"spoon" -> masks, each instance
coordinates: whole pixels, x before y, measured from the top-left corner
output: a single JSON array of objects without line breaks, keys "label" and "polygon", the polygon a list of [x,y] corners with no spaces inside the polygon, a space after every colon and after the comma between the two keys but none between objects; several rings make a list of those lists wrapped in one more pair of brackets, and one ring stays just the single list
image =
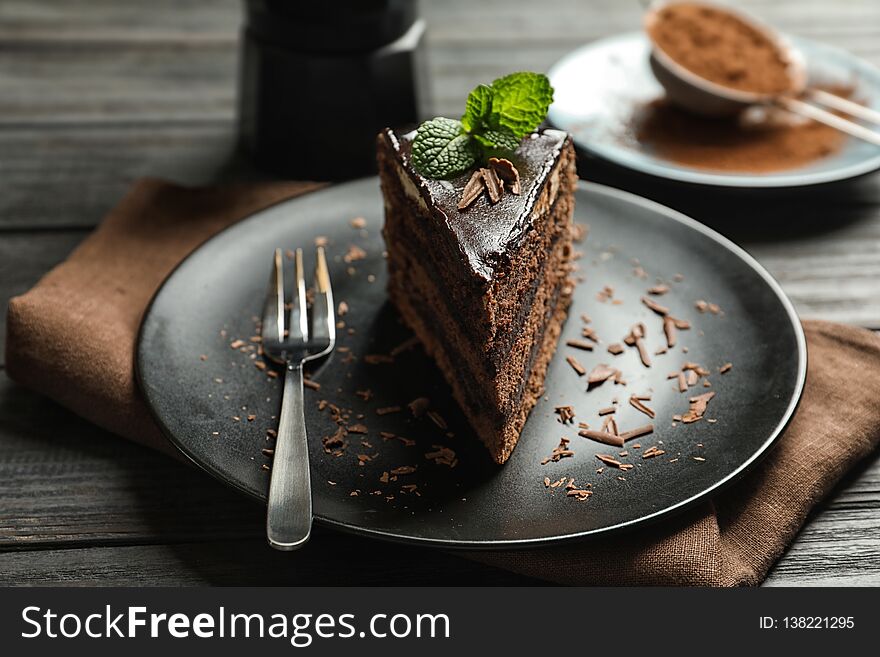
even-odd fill
[{"label": "spoon", "polygon": [[[873,144],[880,145],[880,133],[804,101],[799,97],[808,97],[817,102],[860,119],[880,125],[880,112],[876,111],[822,90],[808,88],[804,56],[776,31],[751,17],[728,7],[708,2],[690,2],[729,13],[750,26],[770,40],[776,47],[787,65],[790,87],[783,94],[763,94],[726,87],[701,77],[675,61],[652,41],[650,65],[655,76],[674,103],[696,114],[719,117],[735,115],[750,107],[759,105],[780,107],[791,112],[811,119]],[[649,35],[661,9],[676,2],[661,1],[650,4],[644,16],[644,27]]]}]

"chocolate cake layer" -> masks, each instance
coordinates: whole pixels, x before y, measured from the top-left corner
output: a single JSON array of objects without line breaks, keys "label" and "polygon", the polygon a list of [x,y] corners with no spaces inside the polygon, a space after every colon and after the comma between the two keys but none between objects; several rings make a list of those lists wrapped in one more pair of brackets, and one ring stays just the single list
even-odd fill
[{"label": "chocolate cake layer", "polygon": [[399,135],[389,130],[379,134],[378,157],[386,212],[385,233],[389,272],[389,296],[443,372],[464,412],[496,461],[503,464],[512,451],[527,417],[542,392],[544,378],[564,321],[570,296],[571,225],[576,179],[573,148],[565,135],[555,131],[529,136],[510,158],[519,171],[523,190],[519,196],[508,192],[494,205],[484,197],[462,212],[457,206],[470,173],[449,181],[426,180],[413,170],[409,158],[411,135]]},{"label": "chocolate cake layer", "polygon": [[491,205],[480,203],[479,212],[459,211],[457,206],[471,173],[466,173],[450,180],[431,180],[414,173],[410,160],[413,133],[401,135],[387,128],[379,137],[396,155],[403,168],[412,174],[410,179],[426,204],[454,238],[463,271],[468,271],[474,278],[487,282],[492,280],[496,271],[510,264],[510,255],[519,245],[524,235],[531,229],[533,208],[545,185],[550,179],[549,173],[567,146],[571,153],[571,143],[566,133],[555,130],[547,130],[527,136],[511,158],[520,175],[522,190],[521,195],[505,194],[500,202]]},{"label": "chocolate cake layer", "polygon": [[[470,338],[474,344],[482,344],[487,365],[496,366],[506,358],[519,328],[525,322],[536,292],[542,283],[550,255],[560,241],[570,242],[568,218],[572,211],[572,198],[563,194],[560,208],[560,195],[546,188],[543,193],[547,198],[538,203],[533,228],[529,231],[510,268],[512,273],[488,285],[471,286],[456,280],[454,271],[437,263],[448,263],[448,253],[437,253],[436,236],[430,229],[430,222],[408,221],[387,221],[384,230],[386,241],[395,243],[389,254],[391,260],[399,252],[418,254],[417,260],[437,283],[437,288],[445,292],[442,297],[451,317],[459,321],[459,330]],[[386,199],[393,199],[398,208],[409,206],[409,216],[417,216],[425,209],[405,192],[399,180],[401,173],[394,162],[380,155]],[[560,167],[563,171],[569,162],[560,160]],[[430,251],[435,257],[425,257]]]}]

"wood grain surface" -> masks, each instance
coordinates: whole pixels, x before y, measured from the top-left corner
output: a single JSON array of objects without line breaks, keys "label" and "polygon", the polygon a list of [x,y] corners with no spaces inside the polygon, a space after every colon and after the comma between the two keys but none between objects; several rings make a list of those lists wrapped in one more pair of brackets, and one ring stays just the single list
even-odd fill
[{"label": "wood grain surface", "polygon": [[[69,253],[139,176],[158,176],[189,184],[261,177],[236,150],[235,100],[241,7],[240,0],[7,0],[0,7],[0,301],[24,291]],[[116,585],[233,584],[528,584],[534,582],[439,551],[402,547],[319,531],[308,548],[295,556],[276,554],[264,545],[261,509],[198,472],[102,432],[40,396],[15,386],[6,378],[0,356],[0,584],[90,583]],[[880,175],[869,176],[844,187],[762,198],[720,200],[711,195],[678,195],[587,162],[581,175],[630,189],[686,211],[743,244],[778,279],[804,317],[829,319],[880,329]],[[428,54],[434,114],[458,114],[470,87],[515,69],[545,70],[570,49],[597,38],[638,28],[641,9],[637,0],[483,0],[447,0],[421,3],[429,24]],[[794,544],[770,574],[766,585],[880,585],[880,463],[875,456],[855,470],[814,514]],[[754,0],[737,2],[783,30],[843,47],[880,66],[880,4],[874,0]],[[0,325],[0,355],[5,350],[5,327]]]}]

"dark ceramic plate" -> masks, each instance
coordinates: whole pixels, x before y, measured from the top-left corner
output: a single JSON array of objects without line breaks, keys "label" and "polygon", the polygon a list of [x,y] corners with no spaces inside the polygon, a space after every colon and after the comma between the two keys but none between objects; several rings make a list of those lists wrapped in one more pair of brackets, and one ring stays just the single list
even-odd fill
[{"label": "dark ceramic plate", "polygon": [[[880,147],[853,138],[848,139],[838,152],[803,167],[777,172],[748,173],[717,171],[695,168],[664,160],[635,139],[631,125],[637,107],[663,95],[662,89],[649,68],[649,42],[643,33],[634,32],[598,40],[570,53],[554,65],[548,74],[556,92],[547,118],[553,125],[571,133],[578,148],[617,165],[659,178],[715,187],[751,188],[790,188],[841,181],[880,169]],[[786,34],[787,39],[804,54],[810,84],[852,86],[854,98],[880,111],[880,69],[845,51],[820,43]]]},{"label": "dark ceramic plate", "polygon": [[[592,353],[560,345],[546,380],[546,394],[533,411],[513,455],[504,467],[494,465],[459,413],[442,378],[418,346],[397,354],[390,364],[366,355],[387,355],[411,336],[386,300],[381,198],[376,178],[338,186],[268,208],[214,237],[185,260],[160,289],[144,319],[137,355],[140,384],[158,422],[172,442],[208,473],[252,496],[264,499],[269,481],[262,452],[279,405],[280,384],[256,367],[251,351],[230,348],[232,341],[253,337],[274,247],[310,247],[318,235],[327,237],[335,297],[348,305],[336,353],[311,374],[321,390],[306,390],[316,521],[374,537],[450,547],[517,547],[607,533],[677,512],[736,479],[770,447],[791,417],[803,388],[806,362],[805,340],[792,306],[769,275],[745,252],[705,227],[673,211],[630,194],[584,183],[577,192],[576,219],[591,226],[579,264],[581,277],[562,340],[580,337],[582,313],[588,313],[602,344]],[[631,442],[622,460],[636,466],[626,473],[606,467],[600,475],[595,455],[616,450],[577,436],[575,427],[558,423],[554,406],[573,405],[578,420],[599,426],[598,410],[620,398],[617,419],[622,430],[644,424],[649,419],[627,403],[630,393],[654,392],[649,404],[657,413],[657,432],[638,441],[644,449],[657,444],[667,453],[646,461]],[[679,335],[679,345],[645,369],[632,348],[615,357],[605,351],[609,343],[620,341],[634,322],[644,321],[651,353],[664,344],[660,319],[638,301],[658,278],[669,282],[672,291],[657,299],[694,326]],[[708,367],[715,396],[703,421],[673,427],[671,417],[688,410],[688,397],[710,390],[701,385],[682,395],[665,376],[689,360]],[[322,398],[352,411],[350,422],[366,425],[367,435],[348,434],[348,447],[340,457],[325,453],[320,439],[336,430],[328,410],[317,409]],[[622,369],[628,385],[608,383],[589,391],[564,358],[574,354],[587,369],[603,361]],[[574,477],[578,485],[592,484],[593,496],[583,503],[565,495],[563,487],[545,489],[544,478]],[[405,404],[420,395],[428,397],[449,428],[442,430],[429,417],[413,418]],[[541,465],[563,436],[569,437],[576,456]],[[455,468],[425,456],[446,447],[456,452]],[[417,466],[416,472],[382,483],[382,474],[400,466]],[[699,314],[693,304],[700,298],[719,305],[724,314]],[[366,258],[344,262],[352,244],[366,250]],[[599,302],[596,294],[606,285],[613,286],[615,301]],[[375,409],[400,405],[404,412],[379,415]],[[383,440],[379,432],[389,432],[412,441]],[[367,229],[352,228],[353,217],[364,217]],[[730,360],[734,369],[721,376],[717,369]],[[368,402],[355,393],[370,390]]]}]

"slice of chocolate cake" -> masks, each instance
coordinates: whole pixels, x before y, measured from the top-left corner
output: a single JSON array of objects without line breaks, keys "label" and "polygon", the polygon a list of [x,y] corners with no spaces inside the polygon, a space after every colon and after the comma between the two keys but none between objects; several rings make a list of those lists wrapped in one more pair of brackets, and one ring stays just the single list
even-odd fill
[{"label": "slice of chocolate cake", "polygon": [[541,395],[547,368],[553,355],[571,298],[572,217],[577,179],[573,146],[566,133],[550,130],[527,135],[516,149],[482,169],[479,164],[446,180],[434,180],[421,175],[413,164],[412,149],[415,133],[401,134],[388,129],[378,136],[378,160],[385,207],[384,236],[387,244],[390,298],[441,369],[465,415],[497,463],[504,463],[513,451],[528,415]]}]

